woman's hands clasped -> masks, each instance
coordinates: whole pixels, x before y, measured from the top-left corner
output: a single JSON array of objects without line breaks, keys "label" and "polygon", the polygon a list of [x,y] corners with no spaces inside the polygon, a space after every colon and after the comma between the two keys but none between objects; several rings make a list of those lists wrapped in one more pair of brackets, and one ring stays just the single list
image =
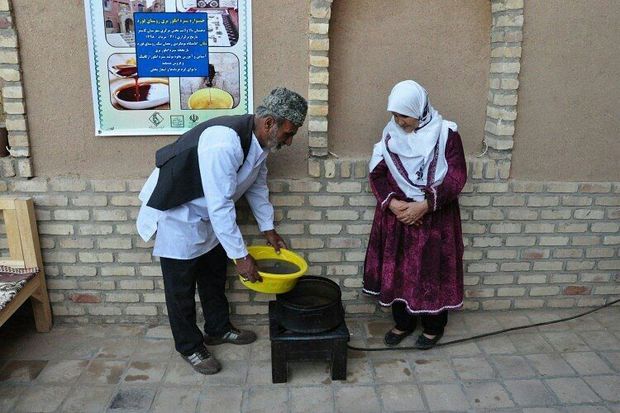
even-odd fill
[{"label": "woman's hands clasped", "polygon": [[421,202],[409,202],[392,199],[389,204],[389,208],[399,221],[406,225],[413,225],[418,226],[422,223],[422,219],[429,209],[428,202],[425,200]]}]

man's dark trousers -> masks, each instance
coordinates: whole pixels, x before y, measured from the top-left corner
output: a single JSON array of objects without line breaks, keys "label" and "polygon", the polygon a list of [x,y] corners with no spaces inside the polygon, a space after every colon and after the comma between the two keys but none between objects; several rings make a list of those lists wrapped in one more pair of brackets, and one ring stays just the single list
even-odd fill
[{"label": "man's dark trousers", "polygon": [[225,251],[219,243],[214,249],[196,258],[187,260],[164,258],[160,259],[163,276],[166,302],[170,324],[174,339],[176,351],[187,357],[200,349],[203,344],[203,336],[196,324],[195,291],[197,286],[205,321],[204,331],[207,335],[220,336],[227,332],[231,326],[229,319],[229,305],[225,293],[227,258]]}]

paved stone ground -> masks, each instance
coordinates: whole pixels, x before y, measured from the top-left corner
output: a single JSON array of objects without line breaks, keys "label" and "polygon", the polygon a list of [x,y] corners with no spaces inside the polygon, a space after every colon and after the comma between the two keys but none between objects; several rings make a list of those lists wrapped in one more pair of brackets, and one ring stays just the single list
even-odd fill
[{"label": "paved stone ground", "polygon": [[[56,325],[50,334],[36,334],[32,320],[18,314],[0,329],[0,412],[224,412],[318,412],[468,411],[544,413],[567,412],[620,412],[620,306],[616,305],[576,320],[543,327],[524,330],[477,341],[426,351],[350,352],[347,382],[331,382],[327,361],[289,364],[289,383],[271,385],[270,345],[266,324],[253,327],[261,336],[257,342],[247,346],[223,345],[211,348],[223,365],[223,371],[213,376],[203,376],[196,373],[175,353],[168,326],[120,325]],[[502,328],[559,318],[578,313],[584,309],[492,312],[465,312],[452,314],[444,341]],[[352,344],[359,346],[381,346],[383,333],[392,326],[388,320],[356,320],[347,320],[352,336]],[[412,345],[415,337],[411,335],[402,345]]]}]

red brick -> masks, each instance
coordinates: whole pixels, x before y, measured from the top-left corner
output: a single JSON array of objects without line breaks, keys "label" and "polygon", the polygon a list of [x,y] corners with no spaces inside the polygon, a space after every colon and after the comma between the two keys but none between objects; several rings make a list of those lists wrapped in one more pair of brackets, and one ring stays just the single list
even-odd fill
[{"label": "red brick", "polygon": [[531,250],[526,252],[525,251],[522,255],[522,258],[525,259],[540,259],[544,257],[544,253],[541,251]]},{"label": "red brick", "polygon": [[69,298],[70,298],[70,300],[76,303],[99,303],[101,302],[101,298],[99,296],[91,294],[71,294]]},{"label": "red brick", "polygon": [[592,287],[572,285],[574,286],[569,286],[565,287],[563,294],[566,295],[587,295],[591,293],[591,288]]}]

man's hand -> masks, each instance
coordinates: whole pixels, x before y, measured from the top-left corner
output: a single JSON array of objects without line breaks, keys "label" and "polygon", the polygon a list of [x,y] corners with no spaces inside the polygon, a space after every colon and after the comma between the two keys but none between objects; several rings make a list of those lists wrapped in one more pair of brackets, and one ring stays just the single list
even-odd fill
[{"label": "man's hand", "polygon": [[247,256],[242,258],[236,259],[236,267],[237,271],[244,279],[248,280],[253,283],[259,281],[257,282],[262,282],[262,277],[258,273],[258,267],[255,261],[252,256],[248,254]]},{"label": "man's hand", "polygon": [[279,236],[275,230],[268,230],[263,233],[263,234],[267,241],[267,244],[275,248],[276,253],[280,253],[280,248],[287,248],[287,246],[283,239]]}]

